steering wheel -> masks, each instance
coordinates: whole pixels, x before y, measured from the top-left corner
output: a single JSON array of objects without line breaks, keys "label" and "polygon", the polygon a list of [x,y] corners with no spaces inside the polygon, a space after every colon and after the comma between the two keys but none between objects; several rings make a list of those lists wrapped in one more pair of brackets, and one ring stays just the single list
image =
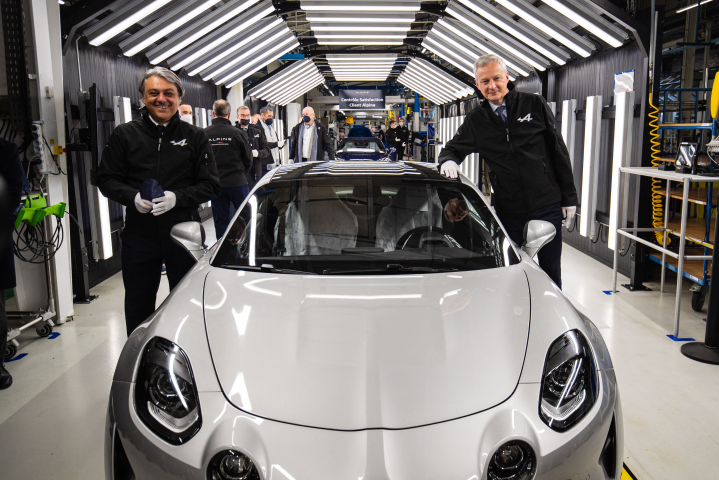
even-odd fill
[{"label": "steering wheel", "polygon": [[[405,248],[421,248],[428,243],[441,243],[446,247],[456,248],[459,244],[453,238],[447,230],[441,228],[429,226],[423,226],[414,228],[403,234],[395,246],[395,250],[401,250]],[[412,237],[417,234],[421,234],[415,242]],[[449,240],[451,237],[452,241]]]}]

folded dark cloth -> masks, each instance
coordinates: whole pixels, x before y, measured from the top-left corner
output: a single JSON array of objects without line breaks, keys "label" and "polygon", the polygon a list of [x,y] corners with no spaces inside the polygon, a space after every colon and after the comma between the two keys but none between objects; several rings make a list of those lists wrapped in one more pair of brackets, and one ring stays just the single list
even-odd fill
[{"label": "folded dark cloth", "polygon": [[151,201],[156,198],[164,197],[164,190],[157,180],[153,179],[148,179],[143,182],[140,187],[140,195],[142,199],[146,200]]}]

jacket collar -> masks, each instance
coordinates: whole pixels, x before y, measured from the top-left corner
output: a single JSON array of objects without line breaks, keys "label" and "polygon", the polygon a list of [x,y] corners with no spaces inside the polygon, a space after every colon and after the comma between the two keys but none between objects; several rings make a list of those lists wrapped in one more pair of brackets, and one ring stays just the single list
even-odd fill
[{"label": "jacket collar", "polygon": [[219,117],[221,118],[213,118],[212,123],[212,125],[232,125],[232,124],[229,119],[223,118]]},{"label": "jacket collar", "polygon": [[[147,130],[153,132],[159,139],[159,132],[155,124],[150,117],[149,111],[145,107],[141,108],[142,120],[143,125]],[[165,128],[165,132],[169,133],[176,128],[180,121],[179,114],[178,110],[173,116],[167,124]]]}]

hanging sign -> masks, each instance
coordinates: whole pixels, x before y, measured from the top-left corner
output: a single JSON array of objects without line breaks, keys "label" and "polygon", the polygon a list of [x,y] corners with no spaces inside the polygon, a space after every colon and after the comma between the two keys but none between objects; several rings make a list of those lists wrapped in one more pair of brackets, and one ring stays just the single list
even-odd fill
[{"label": "hanging sign", "polygon": [[339,90],[339,110],[366,109],[378,109],[383,110],[386,108],[385,101],[385,94],[383,90]]}]

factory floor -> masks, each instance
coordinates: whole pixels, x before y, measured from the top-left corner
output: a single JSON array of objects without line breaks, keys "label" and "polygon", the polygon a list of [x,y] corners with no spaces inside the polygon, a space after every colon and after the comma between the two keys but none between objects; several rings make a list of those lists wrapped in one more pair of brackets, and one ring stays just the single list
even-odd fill
[{"label": "factory floor", "polygon": [[[653,291],[632,293],[620,287],[620,293],[609,295],[612,270],[565,244],[563,259],[563,281],[566,293],[579,309],[589,316],[599,327],[611,352],[618,377],[624,413],[625,435],[625,463],[637,480],[716,479],[715,459],[719,449],[719,374],[719,367],[693,362],[680,353],[680,344],[666,337],[673,330],[674,284],[669,283],[665,294],[658,294],[658,285],[649,284]],[[22,359],[5,364],[15,379],[12,388],[0,392],[0,477],[4,480],[50,479],[95,480],[104,478],[103,435],[109,388],[116,363],[126,338],[123,310],[124,292],[120,273],[91,290],[101,297],[90,305],[75,305],[75,320],[56,328],[52,339],[40,339],[31,331],[20,336]],[[703,340],[706,314],[691,311],[688,285],[683,294],[680,336]],[[157,304],[168,294],[167,280],[163,277]],[[206,226],[209,236],[214,232],[210,222]],[[622,480],[631,478],[625,471]],[[620,284],[628,280],[620,277]]]}]

